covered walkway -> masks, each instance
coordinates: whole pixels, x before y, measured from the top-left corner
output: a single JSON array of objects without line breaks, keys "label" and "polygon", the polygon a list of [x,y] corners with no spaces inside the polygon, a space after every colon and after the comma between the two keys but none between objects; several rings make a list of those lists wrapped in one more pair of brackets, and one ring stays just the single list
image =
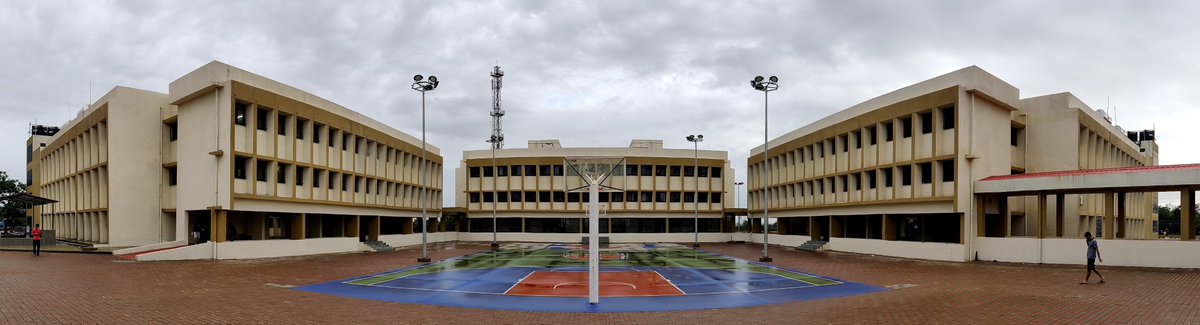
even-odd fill
[{"label": "covered walkway", "polygon": [[[1049,172],[989,177],[975,182],[974,191],[979,208],[977,218],[978,236],[1005,237],[1009,236],[1007,224],[995,221],[997,215],[1001,220],[1008,210],[1008,197],[1019,196],[1035,196],[1037,213],[1036,234],[1037,238],[1064,237],[1064,196],[1070,194],[1103,194],[1103,225],[1099,230],[1105,239],[1126,238],[1126,198],[1129,193],[1163,192],[1177,191],[1181,193],[1181,211],[1195,211],[1196,205],[1195,191],[1200,190],[1200,164],[1172,165]],[[1191,213],[1182,213],[1180,234],[1183,241],[1195,240],[1196,235],[1196,216]],[[1051,196],[1055,197],[1054,212],[1049,212],[1047,199]],[[1054,220],[1048,220],[1048,215],[1054,215]]]}]

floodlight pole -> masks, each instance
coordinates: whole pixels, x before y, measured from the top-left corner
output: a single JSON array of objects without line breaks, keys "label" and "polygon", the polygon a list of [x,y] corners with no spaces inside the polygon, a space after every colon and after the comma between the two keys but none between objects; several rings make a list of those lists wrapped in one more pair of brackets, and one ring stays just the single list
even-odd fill
[{"label": "floodlight pole", "polygon": [[738,182],[734,181],[735,189],[735,204],[734,208],[736,209],[739,208],[739,202],[740,202],[739,198],[740,186],[746,183],[744,182]]},{"label": "floodlight pole", "polygon": [[698,241],[698,229],[699,225],[698,220],[698,210],[699,202],[698,198],[699,188],[699,178],[698,155],[698,143],[703,141],[703,135],[689,135],[686,139],[694,144],[694,165],[693,176],[695,185],[694,186],[693,200],[694,214],[694,223],[693,227],[694,231],[694,242],[692,246],[693,248],[700,247]]},{"label": "floodlight pole", "polygon": [[422,237],[422,253],[418,260],[419,263],[427,263],[432,261],[428,256],[427,243],[427,208],[428,188],[426,187],[427,181],[426,166],[427,162],[426,151],[426,132],[425,109],[425,93],[434,89],[439,85],[436,76],[430,76],[428,80],[423,80],[422,75],[415,75],[412,89],[420,92],[422,100],[421,112],[422,120],[422,150],[419,183],[421,190],[421,203]]},{"label": "floodlight pole", "polygon": [[772,262],[772,258],[769,256],[768,249],[769,215],[768,217],[770,199],[769,188],[769,174],[770,176],[768,149],[769,142],[768,133],[768,120],[769,116],[768,111],[768,93],[778,88],[777,84],[778,78],[772,75],[768,80],[764,80],[761,76],[757,76],[751,82],[753,88],[764,92],[764,138],[763,155],[764,159],[763,164],[764,168],[763,179],[764,192],[762,197],[764,202],[763,207],[764,211],[762,219],[763,235],[763,256],[758,259],[762,262]]},{"label": "floodlight pole", "polygon": [[598,241],[599,215],[599,204],[598,195],[599,189],[598,180],[591,180],[590,177],[585,177],[589,182],[589,204],[588,208],[589,222],[589,247],[588,268],[589,276],[588,285],[589,303],[594,305],[599,303],[599,288],[598,284],[599,272],[599,245]]},{"label": "floodlight pole", "polygon": [[492,188],[493,198],[492,206],[493,236],[491,245],[491,249],[494,251],[498,250],[499,246],[497,240],[497,206],[498,202],[497,189],[498,173],[495,154],[495,144],[499,142],[496,136],[492,136],[488,141],[491,145],[492,163],[493,176],[492,178],[493,184]]}]

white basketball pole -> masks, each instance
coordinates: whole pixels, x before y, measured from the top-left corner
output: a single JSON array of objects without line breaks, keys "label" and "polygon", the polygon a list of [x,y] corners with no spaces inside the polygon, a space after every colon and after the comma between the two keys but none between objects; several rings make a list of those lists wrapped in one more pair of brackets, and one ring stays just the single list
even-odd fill
[{"label": "white basketball pole", "polygon": [[599,289],[598,285],[599,269],[599,255],[598,232],[599,224],[598,197],[599,187],[596,181],[589,180],[589,204],[588,208],[589,212],[589,280],[588,284],[589,292],[589,304],[598,304],[599,300]]}]

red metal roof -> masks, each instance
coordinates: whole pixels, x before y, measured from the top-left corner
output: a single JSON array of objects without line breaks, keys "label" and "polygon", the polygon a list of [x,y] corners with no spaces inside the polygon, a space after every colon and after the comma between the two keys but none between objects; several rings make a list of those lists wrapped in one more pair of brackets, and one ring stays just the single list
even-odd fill
[{"label": "red metal roof", "polygon": [[994,181],[1020,179],[1038,178],[1068,176],[1106,175],[1111,174],[1131,174],[1153,172],[1185,170],[1195,170],[1200,171],[1200,164],[1183,164],[1181,165],[1163,165],[1157,166],[1127,167],[1085,170],[1074,170],[1032,173],[1012,175],[993,176],[982,179],[979,181]]}]

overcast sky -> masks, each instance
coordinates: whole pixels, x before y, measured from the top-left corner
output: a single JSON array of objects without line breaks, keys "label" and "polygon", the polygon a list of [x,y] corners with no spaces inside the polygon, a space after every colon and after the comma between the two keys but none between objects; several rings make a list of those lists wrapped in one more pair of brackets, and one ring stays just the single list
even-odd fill
[{"label": "overcast sky", "polygon": [[[770,134],[772,138],[883,93],[970,65],[979,66],[1020,89],[1022,98],[1070,91],[1094,108],[1117,107],[1117,122],[1128,130],[1157,128],[1162,164],[1200,163],[1200,152],[1194,145],[1200,120],[1200,25],[1195,18],[1200,2],[1182,1],[458,1],[0,1],[0,153],[0,169],[24,181],[24,146],[30,122],[60,126],[84,105],[118,85],[166,93],[169,82],[210,61],[219,60],[331,100],[415,136],[420,136],[419,94],[409,89],[412,74],[438,75],[442,86],[428,95],[428,142],[441,148],[447,162],[446,184],[454,184],[452,170],[465,150],[485,149],[490,130],[490,69],[498,62],[505,72],[503,100],[506,147],[526,147],[526,140],[556,138],[566,146],[627,146],[630,139],[662,139],[668,148],[691,148],[684,136],[704,133],[703,149],[726,150],[741,181],[749,148],[762,143],[762,96],[746,82],[756,75],[779,75],[781,89],[771,94]],[[1177,204],[1178,194],[1163,195],[1163,203]]]}]

